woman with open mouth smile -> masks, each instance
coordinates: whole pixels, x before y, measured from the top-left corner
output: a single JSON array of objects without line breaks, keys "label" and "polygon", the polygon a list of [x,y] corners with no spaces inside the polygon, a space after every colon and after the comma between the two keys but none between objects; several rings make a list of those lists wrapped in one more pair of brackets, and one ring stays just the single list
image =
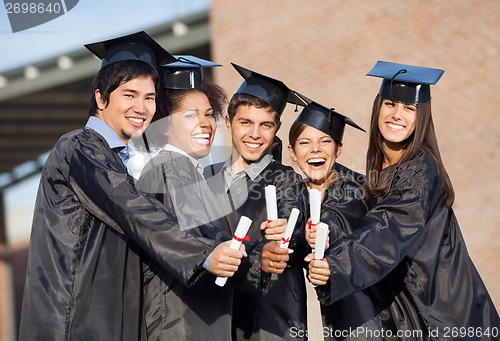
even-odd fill
[{"label": "woman with open mouth smile", "polygon": [[[137,183],[140,189],[155,196],[173,213],[181,228],[208,240],[231,240],[229,229],[223,222],[218,202],[206,183],[199,160],[209,154],[217,127],[216,121],[222,114],[226,97],[222,89],[217,85],[202,79],[201,68],[220,65],[191,56],[175,56],[181,61],[160,67],[161,85],[159,100],[159,108],[151,124],[146,130],[143,145],[143,149],[159,149],[158,153],[145,166]],[[180,283],[164,269],[160,268],[152,257],[143,257],[144,275],[143,291],[144,295],[144,325],[148,340],[199,340],[203,339],[228,340],[231,334],[231,308],[232,290],[229,286],[222,288],[215,285],[215,277],[208,274],[200,277],[193,286],[187,287]],[[214,275],[218,265],[208,261],[202,266]],[[218,252],[215,248],[208,260],[213,259]]]},{"label": "woman with open mouth smile", "polygon": [[306,177],[308,186],[322,191],[325,184],[330,175],[337,157],[341,154],[342,144],[337,142],[328,134],[314,127],[296,121],[292,126],[290,132],[290,139],[289,152],[293,161],[297,163],[299,167]]},{"label": "woman with open mouth smile", "polygon": [[[289,134],[289,144],[288,149],[291,157],[306,177],[305,181],[309,189],[318,189],[323,195],[321,221],[329,225],[331,242],[338,238],[352,233],[366,213],[365,192],[360,182],[364,177],[335,162],[342,152],[342,139],[346,124],[360,130],[365,131],[350,119],[332,109],[315,102],[311,102],[303,110],[292,125]],[[364,328],[379,332],[375,319],[376,314],[372,299],[367,291],[360,291],[352,294],[331,305],[320,304],[323,326],[329,330],[344,330]],[[306,238],[311,248],[315,247],[316,226],[309,224],[306,230]],[[352,340],[348,337],[341,340]]]}]

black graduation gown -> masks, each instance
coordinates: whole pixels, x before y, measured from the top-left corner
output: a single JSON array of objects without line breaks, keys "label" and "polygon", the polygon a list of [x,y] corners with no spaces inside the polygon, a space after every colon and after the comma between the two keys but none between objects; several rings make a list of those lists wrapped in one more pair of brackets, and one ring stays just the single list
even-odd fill
[{"label": "black graduation gown", "polygon": [[130,177],[117,153],[111,150],[101,135],[90,129],[81,129],[62,136],[51,152],[42,172],[35,209],[30,245],[26,281],[21,315],[19,340],[139,340],[141,332],[140,328],[141,318],[140,312],[142,275],[137,245],[149,253],[158,263],[178,280],[186,285],[192,285],[204,271],[201,266],[213,247],[213,242],[208,239],[194,238],[179,229],[173,216],[156,200],[148,197],[135,189],[134,180]]},{"label": "black graduation gown", "polygon": [[[215,284],[215,275],[208,274],[199,279],[192,287],[186,287],[167,271],[163,270],[150,256],[144,255],[143,260],[145,264],[144,309],[147,339],[152,340],[201,340],[206,339],[231,340],[231,328],[232,290],[230,286],[220,287]],[[162,151],[146,165],[137,184],[138,188],[156,196],[171,212],[175,212],[181,228],[194,235],[220,240],[228,240],[233,236],[229,235],[227,224],[221,230],[208,222],[220,218],[218,204],[207,185],[190,160],[185,156],[173,151]]]},{"label": "black graduation gown", "polygon": [[[290,167],[272,161],[253,181],[247,174],[245,188],[241,188],[241,183],[237,182],[230,190],[230,195],[234,211],[226,216],[229,225],[233,234],[241,216],[246,216],[253,220],[248,234],[251,241],[244,242],[249,258],[244,258],[238,270],[228,283],[234,287],[233,296],[233,340],[298,340],[291,336],[291,331],[306,331],[307,327],[306,300],[306,289],[304,280],[303,261],[306,252],[304,232],[307,190],[300,176]],[[293,235],[289,247],[296,251],[291,256],[288,269],[275,280],[265,296],[261,296],[261,277],[260,254],[263,244],[268,241],[261,235],[260,224],[267,219],[265,196],[265,185],[272,185],[276,186],[278,206],[278,216],[287,219],[290,215],[292,208],[297,208],[301,212]],[[214,179],[207,179],[215,192],[224,191],[222,177],[218,177],[219,182]],[[242,205],[236,198],[240,192],[247,192],[247,196]],[[222,165],[214,165],[213,169],[220,169]]]},{"label": "black graduation gown", "polygon": [[[498,314],[484,285],[467,252],[466,246],[453,211],[446,207],[445,187],[435,161],[429,153],[421,150],[415,158],[395,169],[390,186],[386,194],[380,197],[352,234],[336,241],[328,251],[327,258],[331,268],[330,286],[322,286],[317,288],[321,303],[330,304],[376,283],[375,288],[381,287],[373,297],[378,300],[377,304],[385,311],[380,320],[381,326],[386,330],[385,339],[395,339],[398,331],[413,332],[411,340],[446,340],[460,338],[460,329],[469,331],[473,328],[481,333],[490,332],[500,325]],[[466,334],[462,339],[494,340],[499,338],[485,335],[474,337]],[[391,169],[386,169],[380,176],[386,176]]]},{"label": "black graduation gown", "polygon": [[[366,197],[364,188],[358,181],[363,180],[360,175],[340,165],[336,164],[338,175],[337,179],[326,189],[322,206],[321,221],[329,225],[330,230],[330,240],[331,244],[337,239],[351,234],[357,227],[367,212]],[[350,294],[330,305],[320,304],[322,318],[324,330],[323,335],[325,340],[375,340],[377,337],[369,338],[360,335],[351,335],[351,331],[360,328],[366,328],[376,331],[380,329],[377,323],[378,311],[371,297],[370,288]]]}]

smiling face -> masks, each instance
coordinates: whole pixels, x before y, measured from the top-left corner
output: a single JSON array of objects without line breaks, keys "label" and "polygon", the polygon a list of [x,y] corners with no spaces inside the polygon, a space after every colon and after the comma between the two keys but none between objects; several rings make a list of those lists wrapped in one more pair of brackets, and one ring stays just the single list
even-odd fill
[{"label": "smiling face", "polygon": [[240,105],[237,109],[231,122],[227,116],[226,124],[231,134],[233,148],[238,153],[237,157],[233,157],[233,170],[235,173],[261,158],[271,145],[274,137],[278,130],[280,125],[276,118],[277,114],[269,107],[263,108],[259,108],[249,105]]},{"label": "smiling face", "polygon": [[131,137],[142,133],[151,120],[156,108],[155,93],[155,85],[153,79],[148,77],[141,78],[136,78],[122,84],[110,93],[108,104],[103,100],[99,90],[95,90],[95,96],[98,109],[95,116],[103,121],[114,130],[126,146]]},{"label": "smiling face", "polygon": [[301,132],[293,146],[289,145],[288,149],[292,160],[296,162],[302,171],[307,177],[310,182],[317,185],[321,185],[325,182],[333,168],[336,158],[341,154],[341,144],[338,145],[332,137],[317,129],[310,126],[305,126],[304,130]]},{"label": "smiling face", "polygon": [[396,152],[402,151],[405,141],[412,135],[415,130],[417,108],[415,104],[398,103],[385,99],[382,102],[378,119],[378,127],[383,139],[384,149]]},{"label": "smiling face", "polygon": [[169,123],[167,129],[168,143],[182,150],[197,160],[209,154],[216,130],[216,122],[214,112],[207,97],[204,93],[196,91],[197,92],[188,92],[181,100],[178,108],[176,108],[172,114],[168,116]]}]

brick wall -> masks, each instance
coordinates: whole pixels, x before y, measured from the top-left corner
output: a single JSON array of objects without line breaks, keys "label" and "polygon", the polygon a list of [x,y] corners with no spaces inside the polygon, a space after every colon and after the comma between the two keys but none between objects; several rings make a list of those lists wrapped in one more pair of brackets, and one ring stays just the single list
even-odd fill
[{"label": "brick wall", "polygon": [[14,316],[12,315],[13,307],[13,301],[11,296],[13,292],[12,281],[11,283],[12,273],[12,268],[8,262],[9,256],[9,252],[5,250],[4,246],[0,244],[0,255],[5,258],[0,259],[0,340],[14,340]]},{"label": "brick wall", "polygon": [[9,325],[8,320],[8,314],[9,310],[8,301],[7,293],[8,295],[8,290],[7,286],[10,284],[6,280],[6,265],[4,261],[0,261],[0,320],[0,339],[4,340],[8,338],[8,329],[5,327]]},{"label": "brick wall", "polygon": [[[290,87],[353,118],[359,124],[368,129],[372,102],[381,80],[364,76],[378,59],[445,69],[445,73],[437,85],[432,88],[434,118],[442,155],[456,190],[455,210],[471,256],[483,278],[498,308],[500,308],[500,219],[496,211],[500,206],[500,174],[498,170],[500,162],[500,42],[500,7],[497,0],[485,0],[473,2],[467,0],[369,1],[311,0],[307,1],[289,0],[258,0],[250,1],[214,0],[210,14],[213,60],[226,66],[215,70],[216,80],[232,95],[242,80],[228,62],[234,62],[282,80]],[[368,136],[353,129],[346,128],[343,153],[339,161],[357,170],[363,170]],[[288,129],[296,114],[290,106],[284,116],[284,124],[279,135],[286,142]]]}]

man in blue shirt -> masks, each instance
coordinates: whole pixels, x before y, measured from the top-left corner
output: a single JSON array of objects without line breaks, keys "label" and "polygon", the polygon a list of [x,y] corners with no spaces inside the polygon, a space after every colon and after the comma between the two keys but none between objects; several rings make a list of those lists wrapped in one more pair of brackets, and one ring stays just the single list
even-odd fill
[{"label": "man in blue shirt", "polygon": [[244,252],[230,249],[227,243],[217,243],[227,238],[227,234],[218,236],[215,240],[196,238],[178,227],[176,218],[157,201],[136,190],[133,179],[127,173],[124,162],[129,158],[128,141],[134,134],[141,133],[150,121],[156,109],[155,98],[158,86],[158,75],[154,66],[158,62],[170,62],[173,57],[144,32],[89,45],[88,49],[102,59],[101,69],[93,81],[89,120],[85,128],[65,134],[55,145],[43,169],[35,207],[20,328],[20,340],[137,340],[141,338],[141,292],[142,272],[138,252],[146,252],[185,286],[193,285],[204,272],[203,264],[209,254],[208,270],[218,276],[230,277],[237,269]]}]

